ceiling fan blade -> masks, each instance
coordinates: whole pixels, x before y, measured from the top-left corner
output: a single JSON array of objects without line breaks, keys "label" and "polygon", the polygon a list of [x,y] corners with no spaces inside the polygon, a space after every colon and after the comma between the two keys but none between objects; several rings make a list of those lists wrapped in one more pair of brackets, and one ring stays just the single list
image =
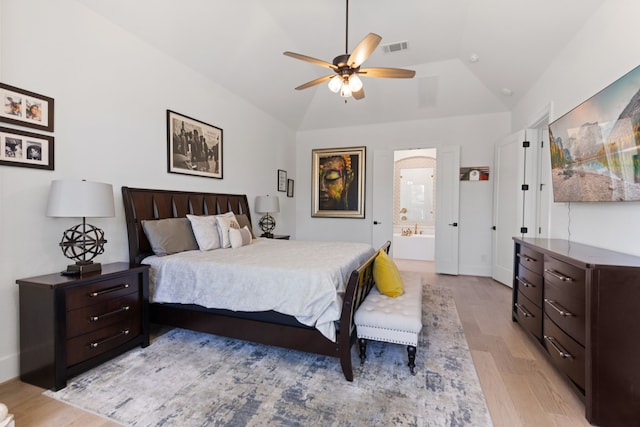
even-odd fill
[{"label": "ceiling fan blade", "polygon": [[290,57],[308,62],[315,64],[320,66],[329,68],[336,71],[337,67],[332,64],[322,60],[308,56],[292,52],[286,51],[283,54]]},{"label": "ceiling fan blade", "polygon": [[329,80],[333,77],[333,75],[329,75],[327,76],[321,77],[306,83],[295,88],[297,90],[302,90],[319,84],[325,82]]},{"label": "ceiling fan blade", "polygon": [[368,77],[385,78],[413,78],[416,72],[412,70],[393,68],[378,67],[374,68],[370,68],[360,69],[357,74]]},{"label": "ceiling fan blade", "polygon": [[350,67],[355,68],[359,67],[373,52],[381,41],[382,37],[378,35],[373,33],[369,33],[354,49],[349,58],[347,63]]},{"label": "ceiling fan blade", "polygon": [[363,99],[365,96],[364,92],[364,88],[359,89],[361,90],[352,93],[353,98],[357,100]]}]

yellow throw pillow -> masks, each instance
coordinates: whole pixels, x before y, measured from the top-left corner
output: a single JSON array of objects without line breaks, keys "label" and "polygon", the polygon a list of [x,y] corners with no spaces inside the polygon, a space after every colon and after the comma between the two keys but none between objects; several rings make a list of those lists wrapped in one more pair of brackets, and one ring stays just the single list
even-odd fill
[{"label": "yellow throw pillow", "polygon": [[377,289],[382,294],[392,297],[397,297],[403,294],[404,290],[402,279],[396,265],[382,248],[375,259],[373,269],[373,275]]}]

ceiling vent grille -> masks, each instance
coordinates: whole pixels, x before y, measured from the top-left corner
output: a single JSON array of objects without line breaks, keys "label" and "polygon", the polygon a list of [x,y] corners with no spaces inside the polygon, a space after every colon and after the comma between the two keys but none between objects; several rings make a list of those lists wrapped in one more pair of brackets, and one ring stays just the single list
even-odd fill
[{"label": "ceiling vent grille", "polygon": [[403,41],[401,42],[391,43],[384,45],[382,45],[383,52],[386,53],[393,53],[405,50],[409,49],[408,48],[408,43],[407,41]]}]

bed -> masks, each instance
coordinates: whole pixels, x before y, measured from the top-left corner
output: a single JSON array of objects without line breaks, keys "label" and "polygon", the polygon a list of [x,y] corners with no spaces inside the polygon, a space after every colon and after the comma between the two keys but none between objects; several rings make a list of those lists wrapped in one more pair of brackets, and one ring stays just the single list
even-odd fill
[{"label": "bed", "polygon": [[[334,333],[323,330],[305,319],[275,310],[251,311],[220,308],[208,308],[198,304],[186,302],[161,302],[152,300],[150,306],[151,319],[153,323],[193,330],[239,339],[335,357],[339,359],[344,376],[349,381],[353,380],[351,348],[357,337],[353,318],[355,312],[374,285],[373,274],[373,264],[378,252],[371,250],[370,254],[357,263],[347,276],[343,289],[337,289],[339,297],[336,321],[331,321]],[[123,200],[128,234],[129,260],[132,266],[152,263],[154,253],[142,225],[143,221],[185,217],[189,215],[215,215],[232,212],[238,215],[245,215],[251,225],[251,215],[246,195],[176,191],[122,187]],[[273,241],[269,239],[260,239],[259,245],[286,245],[295,241]],[[292,270],[291,277],[299,281],[300,274]],[[390,241],[381,248],[388,252]],[[194,251],[193,257],[200,257],[199,251]],[[239,287],[247,293],[247,286]],[[229,254],[229,250],[223,249],[225,255]]]}]

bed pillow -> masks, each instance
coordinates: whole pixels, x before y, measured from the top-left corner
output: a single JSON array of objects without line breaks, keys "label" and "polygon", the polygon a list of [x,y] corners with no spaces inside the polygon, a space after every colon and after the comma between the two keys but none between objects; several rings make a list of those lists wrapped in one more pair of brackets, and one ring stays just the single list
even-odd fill
[{"label": "bed pillow", "polygon": [[230,228],[229,231],[230,242],[232,248],[236,248],[250,244],[252,240],[251,233],[248,227],[246,225],[240,229]]},{"label": "bed pillow", "polygon": [[194,236],[190,222],[187,218],[166,218],[168,219],[150,220],[142,220],[142,227],[155,255],[162,256],[185,251],[198,249],[198,244]]},{"label": "bed pillow", "polygon": [[231,246],[229,235],[229,228],[241,229],[239,225],[235,218],[234,212],[229,212],[225,214],[216,215],[217,222],[220,239],[220,244],[222,248],[230,248]]},{"label": "bed pillow", "polygon": [[186,215],[189,220],[196,240],[200,250],[203,251],[217,249],[221,247],[216,217],[211,215],[207,216],[188,215]]},{"label": "bed pillow", "polygon": [[249,231],[253,240],[254,238],[255,240],[255,236],[252,230],[252,226],[246,214],[236,214],[235,216],[236,220],[240,226],[242,228],[246,226]]},{"label": "bed pillow", "polygon": [[402,295],[404,291],[403,282],[397,267],[393,261],[384,250],[380,249],[378,254],[374,261],[373,272],[374,281],[379,292],[390,297],[396,297]]}]

